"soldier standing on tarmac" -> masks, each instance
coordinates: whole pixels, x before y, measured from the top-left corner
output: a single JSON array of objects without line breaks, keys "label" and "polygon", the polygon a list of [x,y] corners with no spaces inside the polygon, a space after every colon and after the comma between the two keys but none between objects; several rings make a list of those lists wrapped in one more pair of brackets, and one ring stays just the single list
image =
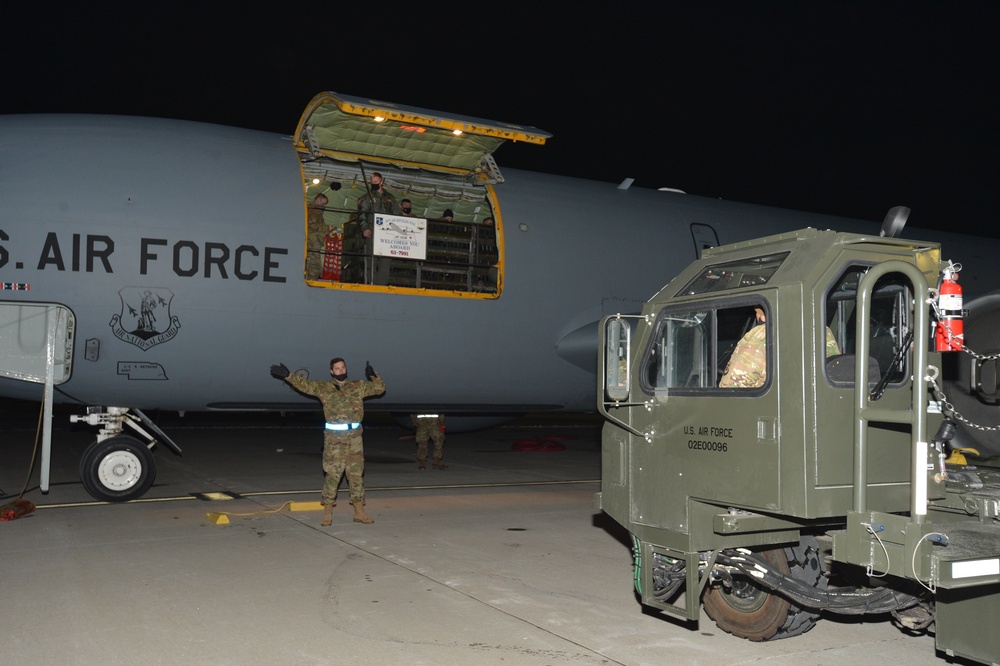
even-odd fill
[{"label": "soldier standing on tarmac", "polygon": [[384,382],[373,369],[371,365],[366,363],[366,381],[348,381],[346,361],[338,356],[330,361],[331,381],[307,380],[292,374],[284,364],[272,365],[270,371],[272,376],[284,380],[302,393],[315,397],[321,401],[326,419],[323,456],[323,469],[327,477],[321,494],[325,512],[320,526],[329,526],[332,522],[332,514],[341,477],[346,473],[350,489],[350,502],[355,509],[354,522],[370,524],[375,522],[364,511],[365,500],[363,483],[364,457],[361,422],[364,414],[363,400],[368,397],[382,395],[385,390]]},{"label": "soldier standing on tarmac", "polygon": [[434,441],[433,468],[443,470],[449,468],[443,463],[444,425],[444,416],[439,414],[411,414],[411,421],[416,429],[416,434],[418,469],[426,469],[426,462],[428,450],[428,440]]}]

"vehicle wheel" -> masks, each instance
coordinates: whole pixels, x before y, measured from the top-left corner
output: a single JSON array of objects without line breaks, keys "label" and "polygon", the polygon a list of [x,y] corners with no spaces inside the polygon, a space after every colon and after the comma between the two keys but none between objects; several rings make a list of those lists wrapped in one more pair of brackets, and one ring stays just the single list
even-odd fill
[{"label": "vehicle wheel", "polygon": [[99,501],[122,502],[139,498],[150,488],[155,478],[155,461],[149,449],[133,437],[120,435],[90,445],[84,453],[80,462],[80,474],[83,485],[90,495]]},{"label": "vehicle wheel", "polygon": [[[753,641],[775,640],[803,634],[814,626],[820,613],[799,607],[783,597],[759,588],[744,576],[734,576],[732,589],[726,589],[720,586],[712,586],[705,594],[703,602],[706,613],[726,632]],[[800,545],[790,548],[778,548],[756,552],[778,571],[809,585],[825,589],[827,580],[823,573],[822,561],[817,542],[813,537],[803,536]]]},{"label": "vehicle wheel", "polygon": [[[825,564],[817,540],[811,536],[802,536],[799,546],[785,549],[788,559],[792,577],[801,582],[821,590],[827,590],[829,580],[825,574]],[[815,609],[808,609],[792,605],[792,612],[776,638],[785,638],[800,635],[812,629],[820,618],[820,612]]]}]

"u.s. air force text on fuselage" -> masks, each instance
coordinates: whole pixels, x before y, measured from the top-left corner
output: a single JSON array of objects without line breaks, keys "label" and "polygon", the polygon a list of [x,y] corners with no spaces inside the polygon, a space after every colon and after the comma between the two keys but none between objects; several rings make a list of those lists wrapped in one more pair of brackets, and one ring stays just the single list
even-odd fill
[{"label": "u.s. air force text on fuselage", "polygon": [[[182,240],[172,241],[165,238],[139,238],[137,250],[132,258],[116,257],[116,242],[111,236],[102,234],[59,234],[49,231],[37,252],[37,261],[32,262],[39,271],[48,270],[92,273],[96,272],[115,273],[115,266],[137,269],[139,275],[147,275],[155,264],[167,261],[173,273],[180,277],[193,277],[214,278],[285,283],[286,276],[278,274],[280,257],[288,255],[288,249],[266,246],[259,248],[252,244],[241,244],[235,247],[222,242]],[[26,261],[13,255],[6,245],[0,244],[0,268],[5,268],[12,260],[14,269],[23,269]],[[8,234],[0,229],[0,242],[8,242],[12,240]]]}]

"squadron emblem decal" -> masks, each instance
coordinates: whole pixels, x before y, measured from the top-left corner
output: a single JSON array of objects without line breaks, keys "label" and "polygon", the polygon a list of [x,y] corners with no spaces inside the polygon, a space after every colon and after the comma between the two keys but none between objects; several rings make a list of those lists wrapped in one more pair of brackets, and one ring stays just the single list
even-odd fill
[{"label": "squadron emblem decal", "polygon": [[121,301],[121,312],[113,316],[110,325],[115,336],[123,341],[134,345],[145,351],[158,344],[169,341],[175,337],[180,327],[179,318],[170,316],[170,304],[174,295],[170,290],[163,288],[139,287],[128,287],[118,291]]}]

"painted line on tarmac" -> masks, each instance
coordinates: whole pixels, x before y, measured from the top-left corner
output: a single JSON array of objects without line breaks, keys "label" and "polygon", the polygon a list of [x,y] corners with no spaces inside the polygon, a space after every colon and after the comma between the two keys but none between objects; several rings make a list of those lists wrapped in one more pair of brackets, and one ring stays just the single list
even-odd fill
[{"label": "painted line on tarmac", "polygon": [[[256,497],[294,495],[315,495],[320,493],[322,489],[318,489],[287,491],[263,491],[243,493],[237,493],[233,491],[220,491],[227,496],[223,499],[209,498],[208,495],[221,493],[218,491],[210,491],[195,493],[189,495],[158,498],[142,498],[125,502],[113,502],[97,501],[36,505],[36,509],[49,509],[105,506],[119,504],[134,504],[191,501],[226,501]],[[579,480],[490,483],[446,484],[373,487],[366,487],[365,492],[395,491],[404,490],[437,490],[462,489],[548,486],[586,484],[600,484],[600,478]],[[348,493],[349,489],[340,489],[338,493]]]}]

